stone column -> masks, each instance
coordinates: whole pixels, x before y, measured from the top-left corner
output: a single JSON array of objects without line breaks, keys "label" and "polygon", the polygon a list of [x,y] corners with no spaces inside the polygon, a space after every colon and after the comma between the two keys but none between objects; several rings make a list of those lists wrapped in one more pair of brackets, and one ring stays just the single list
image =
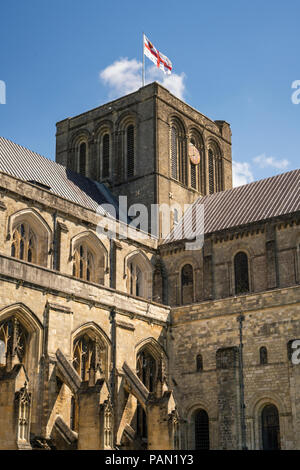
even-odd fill
[{"label": "stone column", "polygon": [[158,399],[154,398],[149,400],[147,406],[147,419],[148,441],[148,450],[174,450],[174,431],[175,433],[174,417],[176,413],[174,400],[171,392],[165,392],[162,398]]},{"label": "stone column", "polygon": [[110,407],[110,423],[107,422],[108,418],[107,414],[109,397],[108,389],[105,381],[101,379],[93,387],[89,387],[87,383],[82,384],[82,386],[78,394],[78,450],[101,450],[111,448],[113,428],[112,423],[112,410]]}]

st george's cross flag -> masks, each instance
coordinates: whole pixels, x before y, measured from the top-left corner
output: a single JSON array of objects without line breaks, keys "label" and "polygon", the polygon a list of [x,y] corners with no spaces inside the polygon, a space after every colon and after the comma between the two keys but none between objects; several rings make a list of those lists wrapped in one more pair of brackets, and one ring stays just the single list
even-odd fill
[{"label": "st george's cross flag", "polygon": [[144,35],[144,53],[150,60],[156,64],[158,68],[160,68],[163,72],[167,74],[171,74],[172,68],[172,64],[170,60],[164,55],[156,49],[149,39]]}]

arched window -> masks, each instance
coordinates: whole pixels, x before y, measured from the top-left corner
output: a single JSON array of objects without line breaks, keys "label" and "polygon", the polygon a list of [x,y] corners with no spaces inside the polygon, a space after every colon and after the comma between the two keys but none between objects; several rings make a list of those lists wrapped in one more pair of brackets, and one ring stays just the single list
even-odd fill
[{"label": "arched window", "polygon": [[181,272],[181,276],[182,304],[189,304],[193,302],[193,267],[189,264],[187,264],[182,268]]},{"label": "arched window", "polygon": [[260,350],[260,364],[263,365],[267,364],[268,362],[268,357],[267,348],[265,347],[261,347]]},{"label": "arched window", "polygon": [[11,256],[25,261],[32,262],[36,262],[37,255],[36,250],[36,237],[29,224],[24,222],[20,224],[14,229],[12,237],[11,252]]},{"label": "arched window", "polygon": [[107,133],[105,133],[102,138],[102,157],[101,161],[102,165],[101,170],[101,178],[108,178],[110,175],[110,135]]},{"label": "arched window", "polygon": [[215,192],[224,191],[223,176],[223,167],[221,153],[219,146],[215,143],[211,143],[208,152],[208,165],[209,193],[211,194]]},{"label": "arched window", "polygon": [[201,354],[198,354],[196,358],[196,370],[198,371],[202,371],[203,369],[203,359]]},{"label": "arched window", "polygon": [[74,254],[73,275],[78,278],[92,282],[96,282],[95,281],[94,258],[92,253],[86,244],[81,244],[76,247]]},{"label": "arched window", "polygon": [[81,175],[86,176],[86,170],[87,152],[87,144],[84,142],[82,142],[79,146],[78,161],[79,159],[78,170]]},{"label": "arched window", "polygon": [[73,349],[73,365],[78,374],[84,382],[89,379],[89,372],[91,368],[95,370],[99,362],[99,353],[96,342],[90,338],[87,333],[79,338],[74,342]]},{"label": "arched window", "polygon": [[170,153],[171,173],[171,177],[179,181],[184,184],[188,183],[187,182],[187,168],[186,159],[185,138],[185,134],[183,126],[179,120],[173,119],[171,123],[170,132]]},{"label": "arched window", "polygon": [[178,179],[178,135],[177,130],[173,125],[171,128],[171,174],[172,178],[177,179]]},{"label": "arched window", "polygon": [[146,350],[142,350],[144,351],[140,352],[137,358],[137,375],[150,392],[154,392],[155,383],[156,375],[156,362],[152,355]]},{"label": "arched window", "polygon": [[134,176],[135,164],[135,132],[134,125],[131,124],[127,127],[126,132],[126,139],[127,161],[127,177],[131,177]]},{"label": "arched window", "polygon": [[11,317],[0,324],[0,333],[1,355],[1,365],[7,365],[8,361],[10,364],[14,357],[17,357],[19,363],[25,363],[26,349],[28,338],[28,333],[20,322],[16,317]]},{"label": "arched window", "polygon": [[[94,380],[94,384],[96,381],[97,373],[107,375],[107,349],[103,341],[94,334],[96,333],[87,331],[74,339],[73,344],[73,365],[80,378],[84,381]],[[71,402],[70,425],[72,430],[78,432],[78,397],[73,395]]]},{"label": "arched window", "polygon": [[248,262],[248,258],[245,252],[240,252],[235,255],[234,262],[235,284],[235,293],[238,294],[249,292],[249,283]]},{"label": "arched window", "polygon": [[277,408],[271,404],[267,404],[263,409],[261,414],[262,436],[262,444],[263,450],[280,450],[280,435],[279,416]]},{"label": "arched window", "polygon": [[210,445],[209,436],[209,420],[208,415],[206,411],[202,409],[195,413],[195,450],[209,450]]},{"label": "arched window", "polygon": [[149,260],[141,253],[136,253],[129,256],[125,268],[126,269],[124,273],[127,277],[127,290],[130,294],[135,296],[140,297],[147,299],[152,299],[153,294],[152,290],[153,282],[153,267]]}]

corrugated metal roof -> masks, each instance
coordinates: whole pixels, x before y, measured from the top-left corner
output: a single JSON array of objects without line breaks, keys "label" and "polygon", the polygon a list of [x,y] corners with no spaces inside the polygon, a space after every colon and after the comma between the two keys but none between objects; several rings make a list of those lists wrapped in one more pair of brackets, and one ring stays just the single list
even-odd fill
[{"label": "corrugated metal roof", "polygon": [[40,183],[49,187],[49,191],[70,201],[103,214],[108,213],[100,206],[103,204],[113,204],[118,217],[118,203],[105,186],[81,175],[67,169],[63,166],[11,141],[0,136],[0,171],[6,173],[22,180],[30,182],[34,181]]},{"label": "corrugated metal roof", "polygon": [[195,214],[197,205],[203,205],[204,209],[204,233],[207,234],[260,221],[285,214],[290,214],[300,210],[300,170],[298,169],[232,189],[198,198],[193,205],[184,215],[180,221],[164,241],[164,243],[169,243],[183,238],[192,239],[193,230],[195,235],[200,235],[195,226]]}]

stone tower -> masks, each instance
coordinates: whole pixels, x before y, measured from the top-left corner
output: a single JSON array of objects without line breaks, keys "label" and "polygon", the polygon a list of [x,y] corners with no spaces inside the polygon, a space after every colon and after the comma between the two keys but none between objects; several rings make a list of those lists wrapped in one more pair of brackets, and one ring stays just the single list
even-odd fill
[{"label": "stone tower", "polygon": [[[176,97],[155,81],[133,93],[72,118],[68,118],[57,123],[56,145],[56,161],[72,170],[83,174],[98,182],[104,183],[116,197],[125,195],[128,199],[128,207],[135,203],[144,204],[150,212],[151,204],[178,204],[183,212],[185,204],[193,203],[199,196],[232,188],[231,129],[226,121],[213,121]],[[173,215],[175,223],[179,213],[175,211]]]}]

